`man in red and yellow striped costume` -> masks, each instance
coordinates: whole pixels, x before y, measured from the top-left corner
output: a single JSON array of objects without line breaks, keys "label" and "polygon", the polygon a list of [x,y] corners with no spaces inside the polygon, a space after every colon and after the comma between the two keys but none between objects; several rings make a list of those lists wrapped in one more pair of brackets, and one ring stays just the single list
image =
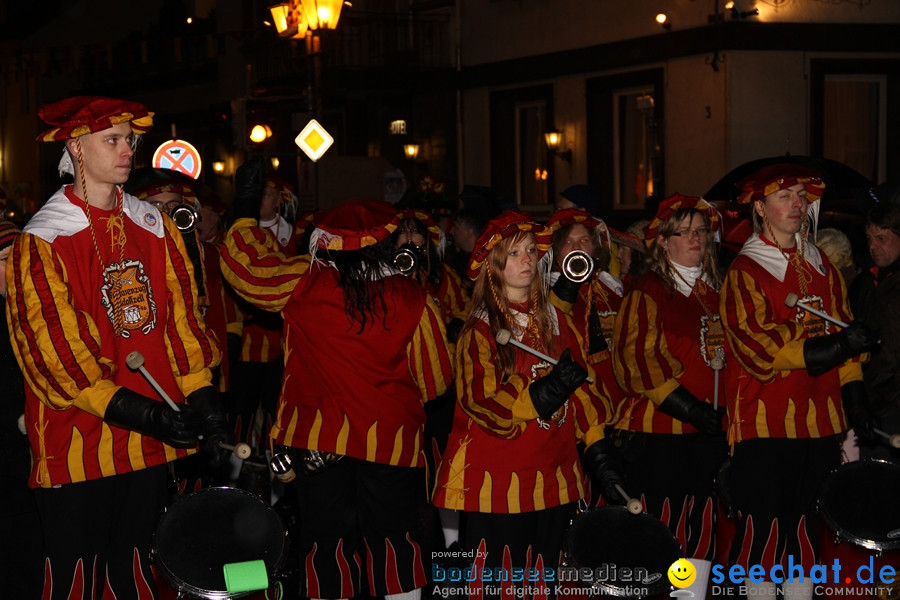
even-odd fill
[{"label": "man in red and yellow striped costume", "polygon": [[[425,580],[418,515],[424,483],[423,456],[424,403],[445,391],[453,374],[440,312],[421,286],[390,267],[393,249],[389,236],[397,227],[397,213],[389,203],[378,201],[347,201],[316,216],[310,254],[290,258],[279,251],[272,234],[258,226],[257,164],[242,166],[235,214],[239,217],[226,235],[221,264],[225,278],[241,296],[261,309],[281,312],[285,321],[285,371],[271,439],[275,444],[292,448],[295,466],[303,473],[295,480],[302,526],[299,543],[305,574],[304,596],[311,598],[353,598],[362,592],[361,576],[367,576],[369,593],[393,599],[418,597]],[[327,463],[324,468],[312,468],[315,461]]]},{"label": "man in red and yellow striped costume", "polygon": [[[858,322],[842,329],[799,306],[787,306],[787,294],[795,293],[801,302],[845,322],[851,321],[844,282],[839,272],[808,237],[810,219],[814,223],[824,186],[818,173],[797,165],[781,164],[765,167],[737,184],[744,190],[738,201],[752,204],[755,230],[727,271],[720,308],[727,337],[739,367],[729,382],[729,440],[732,445],[731,493],[740,518],[730,554],[730,562],[744,566],[762,564],[767,574],[774,564],[786,565],[789,555],[808,572],[818,559],[818,526],[815,504],[817,492],[826,475],[840,463],[840,435],[850,423],[865,433],[873,426],[867,409],[859,355],[877,342],[877,334]],[[811,581],[783,583],[793,597],[811,597]],[[762,586],[774,594],[774,583],[763,581]]]},{"label": "man in red and yellow striped costume", "polygon": [[[77,97],[42,107],[39,116],[54,127],[38,139],[67,143],[60,169],[76,176],[74,185],[63,185],[31,219],[13,248],[8,268],[8,306],[13,346],[27,383],[25,421],[33,458],[30,486],[34,487],[45,535],[44,598],[155,598],[155,592],[148,560],[153,531],[168,498],[166,464],[193,451],[202,432],[204,448],[219,456],[218,442],[229,440],[224,416],[211,383],[211,371],[220,361],[219,343],[203,324],[191,263],[182,238],[171,218],[120,189],[130,173],[134,137],[150,128],[153,116],[141,104],[100,97]],[[125,366],[132,352],[142,352],[145,368],[181,411],[170,408],[142,374]]]}]

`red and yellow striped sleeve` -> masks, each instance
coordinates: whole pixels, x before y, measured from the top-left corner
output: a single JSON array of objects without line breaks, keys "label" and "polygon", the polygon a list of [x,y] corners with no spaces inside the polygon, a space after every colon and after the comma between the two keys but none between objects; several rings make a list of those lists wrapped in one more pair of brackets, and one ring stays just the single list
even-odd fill
[{"label": "red and yellow striped sleeve", "polygon": [[229,286],[223,285],[224,307],[226,326],[226,330],[228,334],[242,335],[245,316],[241,310],[236,299],[235,294]]},{"label": "red and yellow striped sleeve", "polygon": [[453,318],[466,319],[470,311],[470,297],[467,291],[463,285],[460,276],[452,269],[444,264],[444,280],[442,284],[443,292],[441,300],[445,319],[448,323]]},{"label": "red and yellow striped sleeve", "polygon": [[182,236],[172,220],[167,218],[163,220],[166,230],[164,237],[167,256],[166,282],[169,306],[169,316],[165,326],[165,338],[170,362],[180,388],[185,395],[210,384],[212,375],[210,370],[221,362],[222,354],[220,342],[212,331],[205,326],[194,278],[193,267]]},{"label": "red and yellow striped sleeve", "polygon": [[613,423],[614,410],[611,402],[610,395],[606,388],[605,383],[600,380],[590,364],[583,363],[594,383],[581,385],[575,392],[574,396],[577,402],[576,423],[577,439],[585,443],[586,448],[604,438],[606,426]]},{"label": "red and yellow striped sleeve", "polygon": [[306,255],[289,257],[279,251],[277,242],[270,232],[261,227],[252,219],[239,219],[234,223],[225,236],[220,261],[223,277],[241,297],[261,309],[273,312],[280,312],[287,303],[300,279],[310,268],[310,257]]},{"label": "red and yellow striped sleeve", "polygon": [[606,426],[613,423],[614,410],[610,394],[605,382],[599,377],[592,364],[588,360],[584,351],[585,342],[581,333],[574,325],[574,318],[560,309],[557,313],[574,336],[578,351],[573,354],[578,357],[578,361],[587,371],[591,382],[586,382],[575,391],[574,398],[577,403],[575,420],[577,440],[584,442],[586,447],[604,438]]},{"label": "red and yellow striped sleeve", "polygon": [[653,394],[653,390],[672,390],[678,383],[673,381],[682,376],[684,367],[668,348],[657,301],[639,288],[626,294],[615,321],[613,338],[615,342],[612,352],[613,368],[620,387],[630,396],[646,396],[658,405],[666,396],[665,391]]},{"label": "red and yellow striped sleeve", "polygon": [[[736,359],[743,369],[762,382],[774,381],[777,370],[797,362],[796,356],[802,356],[802,341],[803,327],[793,320],[776,318],[758,280],[749,271],[730,269],[726,275],[721,294],[720,311],[725,331]],[[802,364],[794,364],[795,368],[803,368]]]},{"label": "red and yellow striped sleeve", "polygon": [[457,342],[456,355],[457,371],[456,375],[458,404],[474,422],[490,434],[503,439],[514,439],[520,436],[524,429],[526,421],[538,418],[528,391],[531,379],[515,373],[504,381],[499,380],[500,375],[494,364],[494,348],[492,342],[476,327],[465,332]]},{"label": "red and yellow striped sleeve", "polygon": [[115,370],[114,362],[102,356],[99,331],[90,316],[74,308],[66,270],[50,244],[35,236],[26,233],[19,236],[12,249],[7,265],[7,313],[14,351],[21,366],[27,384],[46,405],[53,409],[67,409],[73,406],[102,418],[109,400],[119,387],[109,379]]},{"label": "red and yellow striped sleeve", "polygon": [[445,330],[439,310],[430,297],[426,295],[426,300],[420,322],[413,335],[407,351],[410,370],[419,387],[422,401],[426,402],[444,393],[453,382],[453,367],[447,343]]}]

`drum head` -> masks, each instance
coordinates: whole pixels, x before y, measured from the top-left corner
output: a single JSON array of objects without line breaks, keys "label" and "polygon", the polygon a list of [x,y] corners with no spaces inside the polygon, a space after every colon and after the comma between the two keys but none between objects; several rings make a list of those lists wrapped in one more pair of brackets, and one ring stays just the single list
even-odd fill
[{"label": "drum head", "polygon": [[270,577],[279,570],[285,557],[287,540],[281,520],[272,508],[253,494],[240,489],[226,488],[207,488],[179,498],[164,513],[158,524],[154,542],[154,561],[168,581],[178,590],[203,599],[234,598],[247,594],[228,595],[223,570],[225,564],[263,559]]},{"label": "drum head", "polygon": [[[673,562],[684,556],[675,537],[661,521],[645,513],[634,515],[623,506],[606,506],[585,512],[575,520],[566,535],[564,543],[563,566],[590,570],[594,572],[593,582],[581,581],[583,585],[588,585],[597,592],[618,597],[646,597],[668,594],[670,587],[667,572]],[[645,589],[646,593],[635,594],[638,589]]]},{"label": "drum head", "polygon": [[826,479],[821,489],[818,501],[820,515],[834,533],[841,538],[868,549],[880,551],[900,548],[900,511],[897,506],[900,495],[900,465],[878,460],[869,460],[848,463],[833,471]]}]

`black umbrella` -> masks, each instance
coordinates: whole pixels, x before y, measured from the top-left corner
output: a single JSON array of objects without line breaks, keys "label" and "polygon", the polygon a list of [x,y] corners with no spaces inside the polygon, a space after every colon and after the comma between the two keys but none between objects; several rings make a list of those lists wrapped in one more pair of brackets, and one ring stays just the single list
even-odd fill
[{"label": "black umbrella", "polygon": [[822,200],[823,210],[838,210],[844,202],[856,203],[857,210],[864,213],[867,206],[862,206],[861,200],[862,192],[872,187],[873,183],[867,178],[846,164],[830,159],[788,154],[749,161],[735,168],[713,185],[702,197],[708,201],[735,202],[742,191],[737,186],[738,182],[764,167],[775,164],[797,164],[814,170],[821,174],[826,187]]}]

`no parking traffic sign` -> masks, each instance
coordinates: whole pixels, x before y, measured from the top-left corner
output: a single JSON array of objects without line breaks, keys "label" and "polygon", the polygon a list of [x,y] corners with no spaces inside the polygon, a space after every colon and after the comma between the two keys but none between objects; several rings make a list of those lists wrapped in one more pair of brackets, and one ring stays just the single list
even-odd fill
[{"label": "no parking traffic sign", "polygon": [[177,139],[173,139],[161,144],[154,153],[152,164],[154,168],[174,170],[196,179],[201,172],[202,164],[199,153],[196,148],[186,141]]}]

